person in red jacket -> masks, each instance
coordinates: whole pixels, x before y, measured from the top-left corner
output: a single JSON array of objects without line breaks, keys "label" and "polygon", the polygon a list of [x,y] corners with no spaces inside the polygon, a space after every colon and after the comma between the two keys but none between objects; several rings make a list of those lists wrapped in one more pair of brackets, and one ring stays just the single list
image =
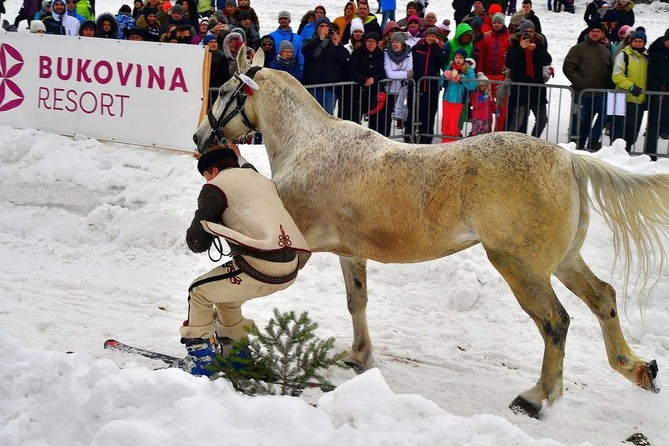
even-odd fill
[{"label": "person in red jacket", "polygon": [[[485,34],[478,46],[478,51],[477,72],[481,72],[490,80],[499,81],[503,81],[505,78],[504,70],[506,53],[510,42],[510,32],[505,25],[505,16],[501,13],[495,13],[492,18],[492,29]],[[507,112],[506,99],[498,102],[499,113],[495,126],[495,131],[503,131],[505,125]],[[496,92],[498,84],[492,83],[490,93],[492,97],[496,97]]]}]

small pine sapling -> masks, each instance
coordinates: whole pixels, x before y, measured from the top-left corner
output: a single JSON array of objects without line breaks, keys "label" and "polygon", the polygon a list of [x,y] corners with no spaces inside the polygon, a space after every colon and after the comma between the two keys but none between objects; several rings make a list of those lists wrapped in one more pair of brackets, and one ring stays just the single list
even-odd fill
[{"label": "small pine sapling", "polygon": [[305,311],[298,318],[293,311],[281,314],[276,307],[273,311],[275,317],[269,321],[263,333],[255,326],[247,329],[249,337],[233,343],[229,356],[217,355],[209,369],[213,372],[212,378],[224,377],[230,380],[237,390],[248,395],[262,394],[299,396],[309,383],[318,382],[323,389],[335,387],[323,376],[323,371],[333,366],[348,368],[341,362],[346,352],[330,355],[335,339],[322,340],[316,337],[315,332],[318,324],[310,319]]}]

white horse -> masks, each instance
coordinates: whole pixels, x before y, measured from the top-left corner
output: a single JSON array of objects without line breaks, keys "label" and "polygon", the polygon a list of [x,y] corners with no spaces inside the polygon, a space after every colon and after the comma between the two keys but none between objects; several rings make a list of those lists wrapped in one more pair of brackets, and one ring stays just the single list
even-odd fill
[{"label": "white horse", "polygon": [[[600,322],[610,367],[641,387],[657,393],[657,364],[637,357],[626,343],[620,326],[614,289],[594,275],[579,253],[588,229],[590,207],[589,184],[595,201],[613,232],[615,252],[624,253],[625,267],[630,277],[630,249],[638,250],[638,277],[644,285],[664,264],[662,241],[669,219],[669,175],[637,175],[611,166],[588,155],[570,152],[550,142],[517,133],[493,133],[442,145],[411,145],[393,141],[361,126],[329,116],[298,82],[285,72],[253,67],[243,57],[238,59],[240,74],[223,85],[219,98],[193,137],[201,154],[216,140],[240,138],[252,129],[262,130],[275,184],[286,206],[314,251],[331,252],[339,255],[346,286],[348,308],[352,317],[354,336],[347,362],[364,371],[372,365],[372,347],[366,320],[367,289],[366,259],[389,263],[409,263],[441,258],[481,242],[491,263],[506,280],[522,308],[534,320],[544,340],[544,357],[539,381],[512,401],[510,408],[537,418],[544,402],[552,404],[562,396],[565,344],[570,318],[556,296],[549,279],[554,275],[587,304]],[[262,59],[256,56],[252,64],[262,66]]]}]

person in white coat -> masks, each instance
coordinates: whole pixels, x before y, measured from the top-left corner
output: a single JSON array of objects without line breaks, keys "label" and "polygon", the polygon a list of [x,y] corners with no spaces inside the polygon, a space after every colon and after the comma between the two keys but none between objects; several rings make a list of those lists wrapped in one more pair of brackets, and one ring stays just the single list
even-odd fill
[{"label": "person in white coat", "polygon": [[[387,110],[394,109],[394,118],[398,129],[403,129],[407,111],[405,105],[407,86],[406,79],[413,79],[413,61],[411,49],[407,44],[407,34],[403,32],[396,32],[391,35],[391,38],[385,50],[384,59],[384,66],[387,78],[395,80],[387,85],[386,92],[387,93],[386,104]],[[386,120],[392,120],[389,113]],[[386,129],[391,129],[389,121]]]}]

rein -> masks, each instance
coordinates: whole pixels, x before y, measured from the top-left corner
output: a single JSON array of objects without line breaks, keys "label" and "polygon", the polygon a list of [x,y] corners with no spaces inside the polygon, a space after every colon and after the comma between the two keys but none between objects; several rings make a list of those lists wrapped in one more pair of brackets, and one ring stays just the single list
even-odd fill
[{"label": "rein", "polygon": [[[211,130],[206,143],[206,147],[211,147],[216,139],[223,145],[227,145],[227,140],[220,130],[238,114],[240,114],[244,125],[251,131],[258,131],[250,121],[244,109],[245,102],[249,94],[250,89],[246,85],[239,77],[239,73],[234,74],[240,82],[239,86],[234,90],[225,106],[223,111],[218,118],[215,118],[211,106],[207,112],[207,117]],[[247,70],[246,75],[253,79],[254,75],[263,67],[254,66]],[[227,115],[226,114],[234,102],[235,108]]]}]

